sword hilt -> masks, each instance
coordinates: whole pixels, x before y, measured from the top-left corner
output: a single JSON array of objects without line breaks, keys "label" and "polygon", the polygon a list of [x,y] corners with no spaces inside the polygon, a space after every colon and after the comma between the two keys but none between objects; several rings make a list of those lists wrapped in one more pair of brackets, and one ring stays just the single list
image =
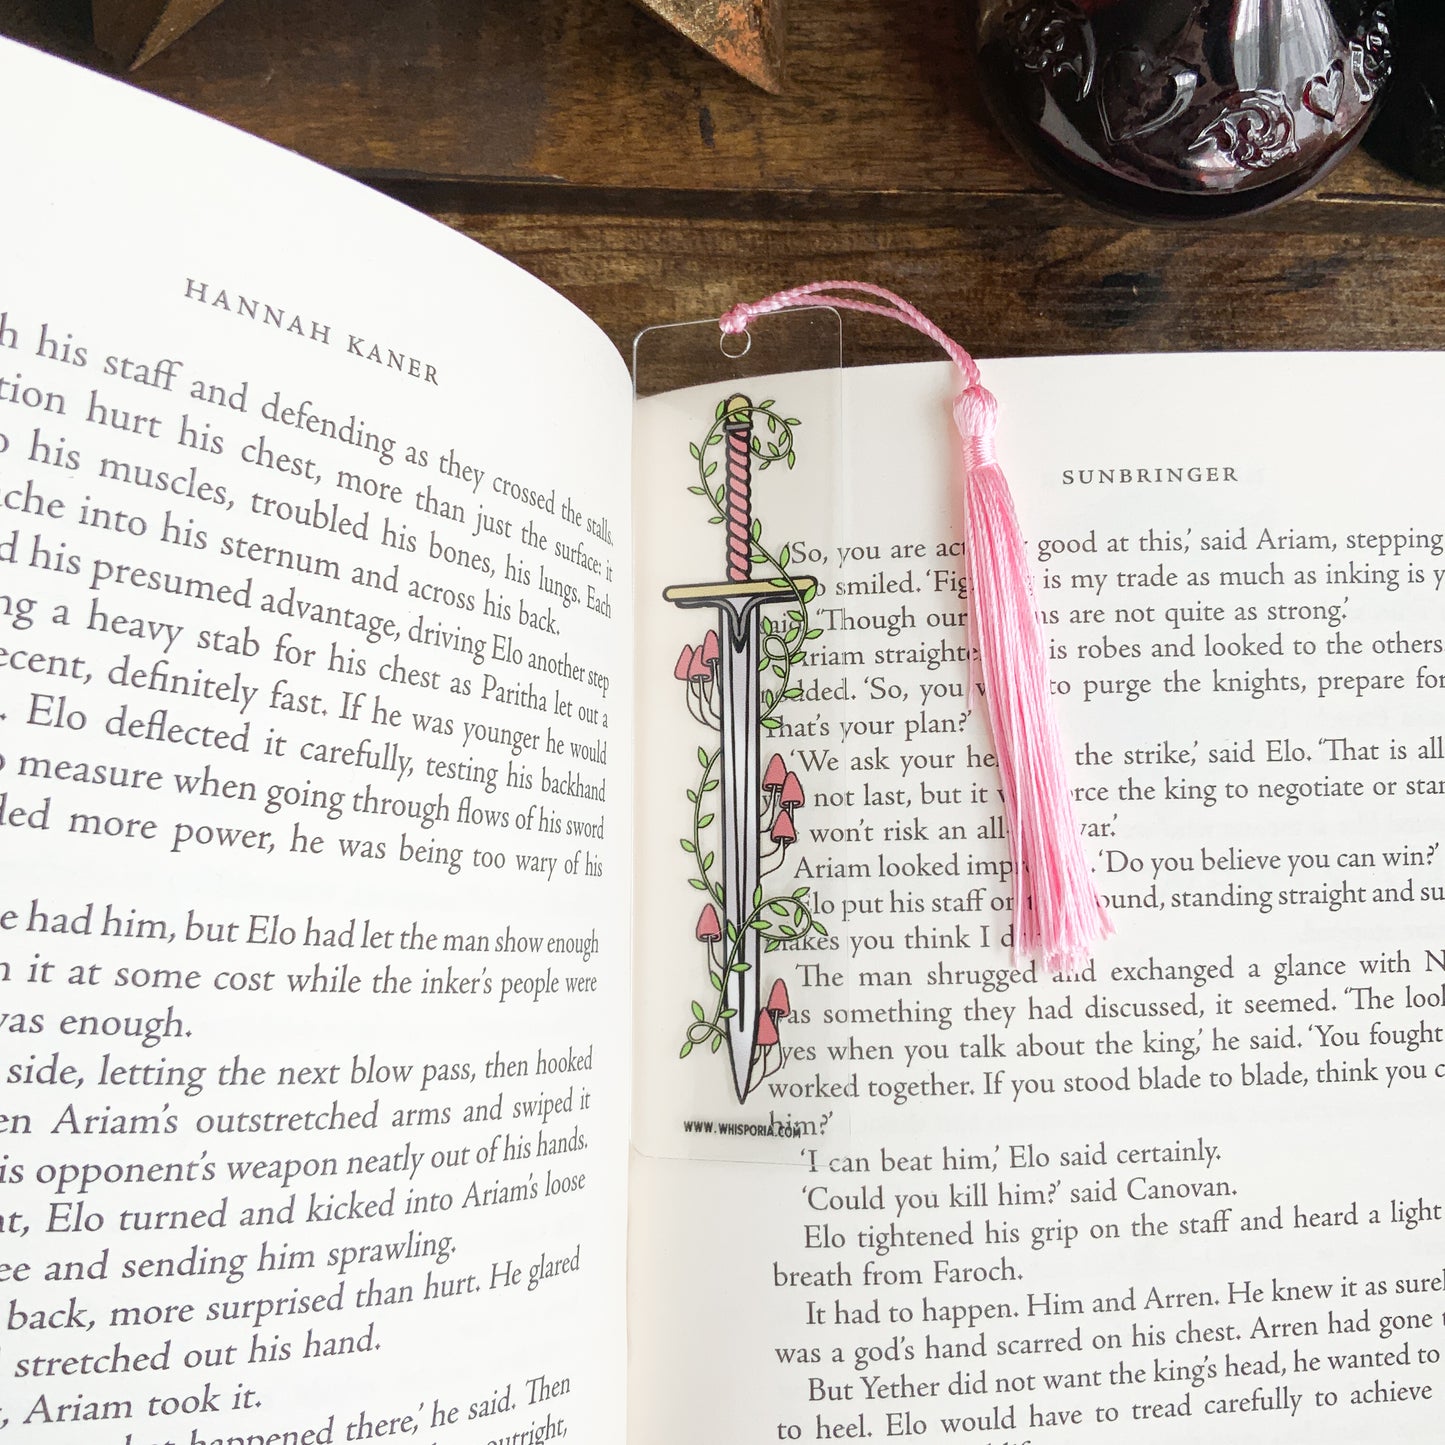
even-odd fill
[{"label": "sword hilt", "polygon": [[751,506],[752,402],[744,394],[733,394],[724,404],[725,497],[724,506],[727,547],[727,574],[729,582],[746,582],[751,576]]}]

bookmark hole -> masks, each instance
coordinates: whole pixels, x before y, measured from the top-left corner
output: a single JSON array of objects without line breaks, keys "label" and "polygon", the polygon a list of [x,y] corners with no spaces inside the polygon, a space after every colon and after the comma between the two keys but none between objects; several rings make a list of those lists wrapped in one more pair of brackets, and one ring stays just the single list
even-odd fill
[{"label": "bookmark hole", "polygon": [[752,337],[749,331],[744,331],[740,333],[721,333],[719,339],[720,351],[731,360],[738,360],[747,355],[752,345]]}]

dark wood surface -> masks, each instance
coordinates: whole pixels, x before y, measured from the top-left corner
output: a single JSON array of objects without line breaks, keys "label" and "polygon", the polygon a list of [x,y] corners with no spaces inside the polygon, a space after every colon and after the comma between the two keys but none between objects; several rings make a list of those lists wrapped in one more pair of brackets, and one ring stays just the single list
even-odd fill
[{"label": "dark wood surface", "polygon": [[[769,97],[728,72],[623,0],[229,0],[131,80],[137,85],[261,135],[390,192],[514,259],[581,305],[625,348],[639,325],[715,314],[733,301],[804,280],[841,276],[873,280],[901,291],[980,355],[1233,348],[1418,348],[1445,345],[1445,193],[1410,184],[1359,152],[1308,196],[1260,216],[1225,225],[1156,229],[1128,225],[1047,190],[989,126],[973,86],[965,0],[788,0],[788,92]],[[100,69],[84,0],[0,0],[0,31]],[[848,322],[852,357],[879,361],[922,354],[896,329]]]}]

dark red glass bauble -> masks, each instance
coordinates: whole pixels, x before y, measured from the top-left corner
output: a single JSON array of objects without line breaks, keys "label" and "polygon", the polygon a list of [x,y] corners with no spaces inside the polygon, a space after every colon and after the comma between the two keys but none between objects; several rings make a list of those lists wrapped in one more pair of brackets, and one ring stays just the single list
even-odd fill
[{"label": "dark red glass bauble", "polygon": [[1011,139],[1051,180],[1111,209],[1147,219],[1183,221],[1240,214],[1285,200],[1323,176],[1361,138],[1392,69],[1393,4],[1340,0],[980,0],[979,71],[991,108]]}]

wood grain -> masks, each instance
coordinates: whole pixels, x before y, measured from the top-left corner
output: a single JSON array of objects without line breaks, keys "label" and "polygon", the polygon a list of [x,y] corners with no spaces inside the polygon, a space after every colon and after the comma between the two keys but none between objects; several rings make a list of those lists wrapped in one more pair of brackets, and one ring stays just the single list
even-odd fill
[{"label": "wood grain", "polygon": [[[912,224],[708,222],[594,216],[582,227],[570,217],[448,213],[442,219],[533,271],[599,321],[626,355],[639,325],[704,317],[803,279],[864,275],[906,295],[979,356],[1235,349],[1261,350],[1435,348],[1445,339],[1445,239],[1267,233],[1196,234],[1096,225],[949,227]],[[849,360],[859,363],[930,357],[930,346],[899,327],[849,315],[844,322]]]},{"label": "wood grain", "polygon": [[[525,210],[543,188],[573,188],[570,205],[718,216],[863,216],[966,224],[975,210],[1020,198],[1036,224],[1093,224],[1087,206],[1052,196],[988,125],[971,82],[970,22],[961,0],[789,0],[789,89],[770,97],[714,63],[625,0],[352,0],[340,9],[328,0],[231,0],[138,73],[136,83],[365,179],[386,183],[429,181],[472,190],[466,205]],[[1445,232],[1445,195],[1401,179],[1368,158],[1357,155],[1308,197],[1248,228],[1400,232],[1433,236]],[[101,64],[73,0],[0,0],[0,29],[91,64]],[[414,193],[411,199],[432,209],[448,202]]]}]

